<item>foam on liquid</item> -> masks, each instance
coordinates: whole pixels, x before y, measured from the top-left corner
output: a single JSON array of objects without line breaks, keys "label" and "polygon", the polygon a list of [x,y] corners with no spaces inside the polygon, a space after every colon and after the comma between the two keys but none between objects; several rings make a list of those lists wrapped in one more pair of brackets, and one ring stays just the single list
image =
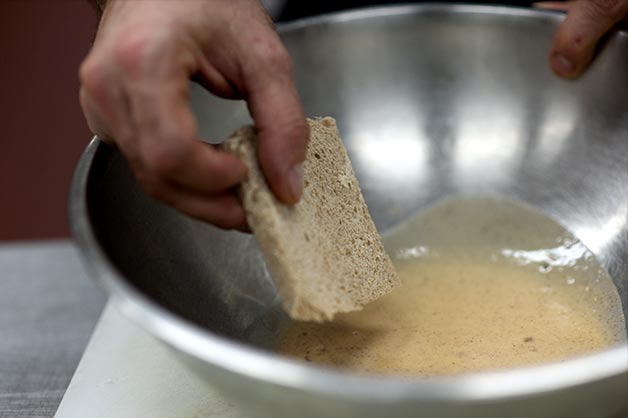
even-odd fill
[{"label": "foam on liquid", "polygon": [[548,217],[532,209],[507,201],[490,198],[457,198],[446,201],[411,219],[384,237],[384,242],[402,280],[401,286],[358,312],[340,315],[331,323],[294,323],[282,337],[276,351],[308,361],[363,372],[414,375],[452,374],[492,369],[516,367],[560,360],[602,349],[626,340],[626,327],[620,299],[611,279],[588,249],[570,233]]}]

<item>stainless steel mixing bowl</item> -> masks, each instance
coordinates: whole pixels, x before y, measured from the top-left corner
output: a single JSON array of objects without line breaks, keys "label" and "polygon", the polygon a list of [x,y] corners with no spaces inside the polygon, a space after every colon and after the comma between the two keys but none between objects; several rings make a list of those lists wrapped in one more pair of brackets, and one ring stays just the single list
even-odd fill
[{"label": "stainless steel mixing bowl", "polygon": [[[279,30],[293,56],[298,84],[307,115],[335,115],[374,220],[381,232],[445,196],[460,194],[493,194],[527,202],[561,222],[597,255],[614,280],[627,312],[628,298],[628,33],[614,33],[587,74],[577,82],[561,81],[548,70],[546,55],[560,15],[537,11],[497,7],[420,5],[370,9],[310,19],[281,26]],[[251,416],[354,417],[608,417],[628,411],[628,347],[624,345],[563,362],[522,369],[429,379],[363,376],[325,369],[278,356],[267,350],[288,320],[278,307],[276,293],[251,236],[223,231],[190,219],[142,194],[120,154],[96,139],[88,147],[77,168],[71,198],[71,219],[75,236],[93,275],[105,286],[122,312],[165,344],[205,380],[252,409]],[[216,99],[195,87],[191,98],[204,138],[223,138],[248,119],[243,103]]]}]

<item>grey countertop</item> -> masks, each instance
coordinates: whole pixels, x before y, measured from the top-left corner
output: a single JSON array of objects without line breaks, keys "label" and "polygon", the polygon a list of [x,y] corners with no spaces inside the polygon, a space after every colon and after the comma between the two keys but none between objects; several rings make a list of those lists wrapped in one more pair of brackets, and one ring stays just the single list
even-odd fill
[{"label": "grey countertop", "polygon": [[0,418],[36,418],[53,416],[76,367],[106,300],[105,293],[95,286],[81,265],[77,251],[70,240],[60,241],[34,241],[0,244]]}]

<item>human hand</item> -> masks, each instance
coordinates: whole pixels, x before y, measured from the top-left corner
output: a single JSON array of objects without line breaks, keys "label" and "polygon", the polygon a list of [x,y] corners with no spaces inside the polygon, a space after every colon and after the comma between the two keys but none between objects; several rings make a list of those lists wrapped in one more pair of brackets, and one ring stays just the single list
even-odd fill
[{"label": "human hand", "polygon": [[540,8],[567,12],[567,16],[556,32],[550,52],[550,66],[557,75],[570,79],[577,78],[588,66],[594,57],[595,49],[601,38],[617,24],[623,20],[628,22],[628,0],[573,0],[571,1],[552,1],[535,3],[534,6]]},{"label": "human hand", "polygon": [[265,175],[273,191],[282,202],[294,204],[302,193],[302,162],[305,156],[309,130],[294,83],[291,60],[261,5],[255,0],[188,0],[184,1],[110,0],[105,8],[94,45],[79,71],[81,85],[80,99],[89,126],[100,138],[118,147],[125,156],[139,183],[146,192],[187,214],[225,228],[245,229],[246,224],[244,211],[233,190],[247,175],[245,165],[235,157],[199,140],[197,126],[188,103],[189,78],[193,78],[220,97],[245,99],[258,131],[259,143],[258,156]]}]

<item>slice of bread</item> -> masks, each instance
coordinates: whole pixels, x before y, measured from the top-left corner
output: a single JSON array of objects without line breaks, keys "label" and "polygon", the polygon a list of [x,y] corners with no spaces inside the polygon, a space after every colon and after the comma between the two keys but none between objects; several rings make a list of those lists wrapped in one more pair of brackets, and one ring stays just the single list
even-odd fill
[{"label": "slice of bread", "polygon": [[264,256],[269,271],[278,288],[285,309],[293,319],[318,321],[331,320],[336,313],[358,310],[365,304],[378,298],[400,283],[370,216],[339,133],[334,118],[308,120],[311,131],[306,160],[304,164],[304,191],[301,199],[293,208],[280,203],[271,191],[258,164],[256,153],[256,132],[251,126],[241,128],[225,142],[224,149],[240,157],[249,169],[248,178],[240,189],[248,223]]}]

